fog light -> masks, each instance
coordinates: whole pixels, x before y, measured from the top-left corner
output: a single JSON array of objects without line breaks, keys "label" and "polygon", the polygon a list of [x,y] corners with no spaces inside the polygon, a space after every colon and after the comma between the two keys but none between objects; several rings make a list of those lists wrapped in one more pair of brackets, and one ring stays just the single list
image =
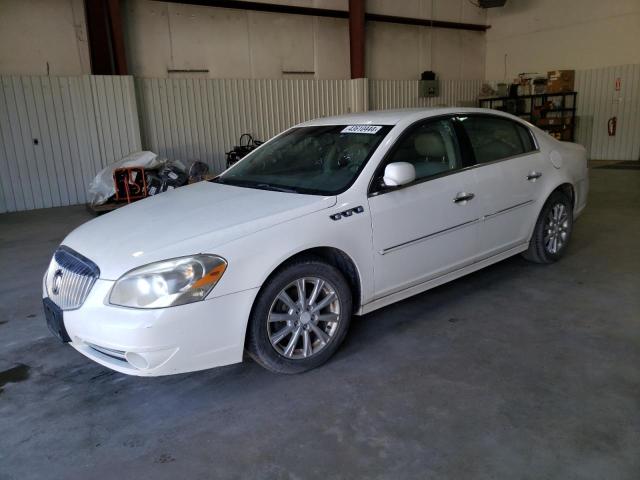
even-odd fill
[{"label": "fog light", "polygon": [[139,370],[148,370],[156,368],[160,366],[166,362],[174,355],[178,348],[174,348],[172,349],[167,349],[148,352],[126,352],[125,357],[126,361],[135,368]]},{"label": "fog light", "polygon": [[125,355],[126,360],[134,367],[140,370],[145,370],[149,368],[149,363],[147,359],[140,354],[131,352],[127,352]]}]

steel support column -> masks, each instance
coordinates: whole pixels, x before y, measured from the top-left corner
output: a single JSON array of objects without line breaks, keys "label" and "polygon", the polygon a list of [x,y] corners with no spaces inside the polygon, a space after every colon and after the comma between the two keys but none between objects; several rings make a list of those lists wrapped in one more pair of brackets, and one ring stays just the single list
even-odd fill
[{"label": "steel support column", "polygon": [[85,0],[85,6],[92,74],[107,75],[127,75],[127,64],[125,50],[120,0]]},{"label": "steel support column", "polygon": [[349,22],[350,54],[351,79],[365,78],[365,0],[349,0]]}]

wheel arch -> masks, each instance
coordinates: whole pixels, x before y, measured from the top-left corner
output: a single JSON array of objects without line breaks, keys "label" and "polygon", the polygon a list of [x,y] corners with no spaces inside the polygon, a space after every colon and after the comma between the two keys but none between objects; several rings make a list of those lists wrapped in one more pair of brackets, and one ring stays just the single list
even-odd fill
[{"label": "wheel arch", "polygon": [[542,196],[543,201],[541,201],[539,206],[538,206],[536,218],[537,219],[544,206],[548,200],[554,193],[558,191],[562,193],[568,197],[571,201],[573,207],[576,208],[576,198],[575,189],[572,183],[568,180],[564,180],[548,189],[547,193]]},{"label": "wheel arch", "polygon": [[564,194],[569,198],[574,209],[575,209],[576,205],[576,201],[575,188],[570,182],[566,182],[561,184],[551,191],[547,197],[547,200],[555,191],[560,191]]},{"label": "wheel arch", "polygon": [[277,273],[287,266],[297,261],[308,258],[312,258],[319,259],[336,268],[342,273],[349,286],[352,296],[353,312],[357,312],[360,308],[362,297],[362,284],[359,271],[354,261],[349,255],[339,248],[326,246],[319,246],[305,249],[291,255],[282,261],[271,271],[262,284],[264,286]]},{"label": "wheel arch", "polygon": [[539,204],[535,218],[530,228],[529,235],[529,239],[533,234],[536,224],[544,206],[548,200],[555,192],[560,191],[570,199],[573,207],[575,210],[577,198],[576,200],[575,188],[572,183],[566,180],[549,189],[548,193],[542,197],[543,201]]}]

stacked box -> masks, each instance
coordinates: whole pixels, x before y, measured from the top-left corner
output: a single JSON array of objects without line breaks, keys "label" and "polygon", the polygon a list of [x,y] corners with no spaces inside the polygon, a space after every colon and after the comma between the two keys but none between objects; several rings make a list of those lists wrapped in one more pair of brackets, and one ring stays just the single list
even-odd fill
[{"label": "stacked box", "polygon": [[548,78],[546,86],[546,93],[557,93],[570,92],[574,91],[575,70],[556,70],[548,72]]}]

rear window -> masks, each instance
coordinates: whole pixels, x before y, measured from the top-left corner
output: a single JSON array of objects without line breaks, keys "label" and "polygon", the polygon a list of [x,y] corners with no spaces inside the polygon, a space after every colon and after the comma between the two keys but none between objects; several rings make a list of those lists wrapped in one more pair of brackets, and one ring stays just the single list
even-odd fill
[{"label": "rear window", "polygon": [[516,122],[504,118],[489,116],[469,116],[458,118],[464,127],[473,148],[477,163],[485,163],[527,153],[536,149],[531,134],[527,128]]}]

